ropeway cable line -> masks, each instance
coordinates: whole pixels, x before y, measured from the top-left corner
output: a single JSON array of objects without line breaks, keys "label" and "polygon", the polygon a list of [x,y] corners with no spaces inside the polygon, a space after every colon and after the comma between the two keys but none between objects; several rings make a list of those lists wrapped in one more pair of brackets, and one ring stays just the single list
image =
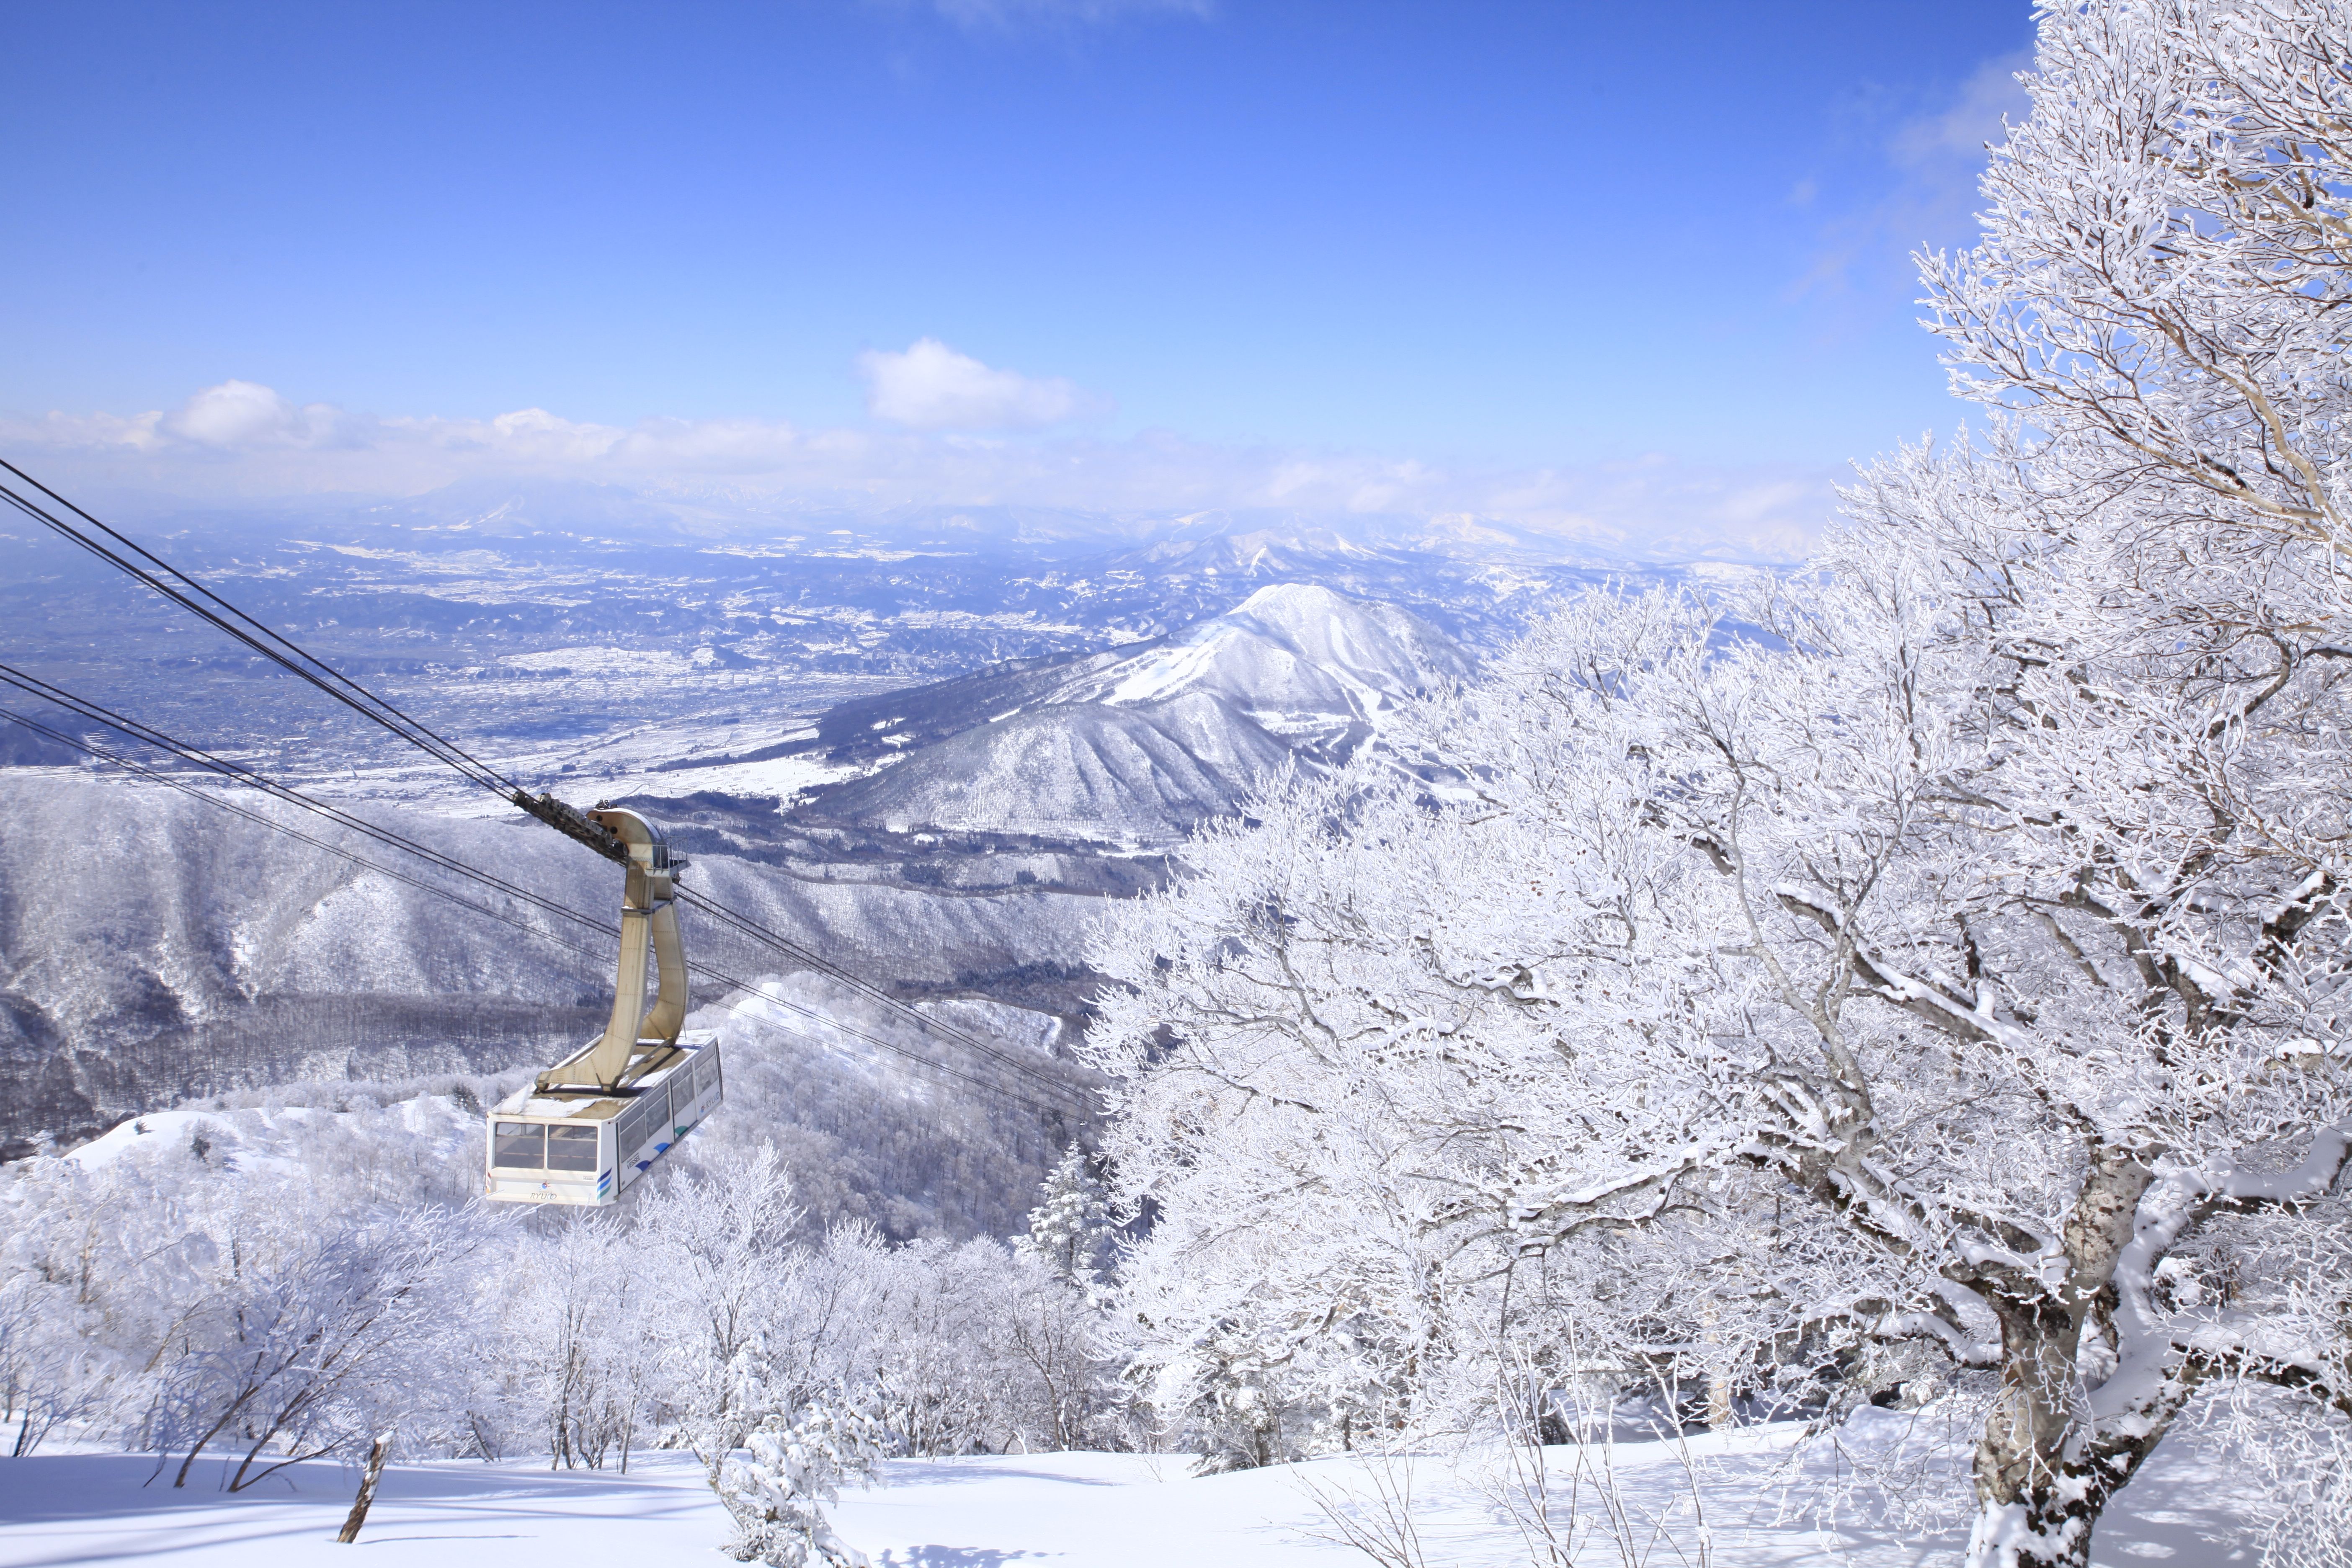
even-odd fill
[{"label": "ropeway cable line", "polygon": [[[126,772],[180,791],[219,809],[302,842],[368,870],[427,893],[601,964],[604,954],[559,933],[245,808],[207,789],[17,712],[0,707],[0,718]],[[247,769],[237,768],[227,776],[349,826],[359,827],[379,841],[428,859],[437,867],[609,937],[619,936],[620,927],[531,892],[388,830],[379,828]],[[787,998],[776,996],[701,960],[688,961],[690,970],[767,1006],[782,1008],[927,1068],[1049,1117],[1066,1115],[1069,1108],[1045,1104],[885,1038],[876,1037]],[[202,753],[141,727],[137,733],[117,716],[98,721],[216,773]],[[821,1049],[828,1043],[803,1029],[745,1010],[745,1004],[729,1002],[729,1015]],[[0,680],[29,690],[36,685],[47,700],[82,713],[84,701],[46,682],[29,682],[0,664]],[[1031,1071],[1032,1079],[1067,1089]]]},{"label": "ropeway cable line", "polygon": [[3,458],[0,468],[74,514],[113,543],[103,543],[2,481],[0,498],[66,539],[139,581],[266,658],[405,740],[481,786],[510,798],[529,796],[521,786],[236,606],[194,577],[147,551]]},{"label": "ropeway cable line", "polygon": [[[478,784],[608,858],[627,862],[617,838],[545,791],[534,796],[523,785],[467,752],[230,602],[193,576],[140,546],[14,465],[0,458],[0,468],[112,541],[105,543],[2,480],[0,496],[32,518],[354,710],[369,718]],[[1063,1092],[1069,1087],[1036,1073],[1015,1056],[899,1000],[827,958],[703,894],[678,888],[678,898],[746,937],[840,982],[920,1026]],[[260,776],[223,758],[180,752],[203,767],[249,782]],[[297,802],[382,840],[384,830],[304,798]],[[283,786],[261,780],[255,786],[290,799]],[[88,713],[100,723],[123,728],[101,710]],[[455,863],[414,845],[408,846],[447,867]],[[509,885],[509,893],[532,902],[536,896]]]},{"label": "ropeway cable line", "polygon": [[[421,858],[443,871],[480,883],[506,896],[608,936],[618,935],[618,928],[352,813],[238,763],[173,737],[5,663],[0,663],[0,684],[13,686],[234,783],[241,784],[342,826],[383,845]],[[784,998],[770,996],[696,960],[691,966],[740,989],[754,992],[769,1003],[803,1015],[878,1048],[893,1051],[971,1082],[982,1082],[908,1051],[906,1047]],[[982,1047],[981,1054],[1048,1090],[1076,1096],[1081,1092],[1003,1052]],[[68,744],[183,787],[164,774],[114,757],[69,736],[12,714],[19,722]],[[713,901],[697,901],[733,925],[765,931]],[[851,979],[862,994],[877,995],[872,987]],[[826,973],[848,979],[836,966],[827,965]]]},{"label": "ropeway cable line", "polygon": [[385,845],[420,856],[443,869],[495,886],[500,892],[553,913],[609,930],[609,926],[572,911],[533,892],[262,774],[240,763],[184,742],[5,663],[0,663],[0,683],[14,687],[230,781],[239,783],[313,813]]}]

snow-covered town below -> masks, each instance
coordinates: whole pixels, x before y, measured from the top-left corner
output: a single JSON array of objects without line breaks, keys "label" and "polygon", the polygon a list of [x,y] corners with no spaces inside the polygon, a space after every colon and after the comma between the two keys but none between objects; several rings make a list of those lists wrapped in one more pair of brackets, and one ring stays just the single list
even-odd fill
[{"label": "snow-covered town below", "polygon": [[[0,424],[0,1568],[104,1562],[583,1564],[733,1561],[787,1567],[1649,1568],[2352,1566],[2352,5],[2346,0],[2084,0],[2035,10],[2036,47],[1985,79],[2023,94],[1979,163],[1974,247],[1919,254],[1927,331],[1975,426],[1861,462],[1798,552],[1661,532],[1611,541],[1437,505],[1083,507],[520,474],[297,498],[79,494],[38,474],[99,450],[62,417]],[[997,371],[929,339],[865,363],[874,410],[973,465],[1011,448],[952,408],[995,397],[1008,431],[1088,416],[1078,388]],[[200,444],[188,411],[98,427],[120,461]],[[341,415],[305,408],[304,461],[364,446]],[[949,414],[906,413],[915,376],[947,377]],[[202,396],[278,412],[268,388],[229,381]],[[1077,30],[1120,8],[1045,11]]]}]

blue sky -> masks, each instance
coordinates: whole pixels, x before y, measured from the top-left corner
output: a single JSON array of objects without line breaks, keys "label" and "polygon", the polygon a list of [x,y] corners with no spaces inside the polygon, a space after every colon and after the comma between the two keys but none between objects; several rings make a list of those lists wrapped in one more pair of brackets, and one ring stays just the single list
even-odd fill
[{"label": "blue sky", "polygon": [[[940,498],[1085,500],[1035,481],[1058,449],[1129,464],[1105,499],[1146,505],[1155,472],[1182,505],[1289,459],[1404,473],[1815,472],[1959,418],[1916,318],[1908,249],[1968,240],[1973,177],[2032,35],[2025,5],[1972,0],[1643,5],[1125,0],[770,0],[763,5],[58,5],[9,2],[0,107],[15,222],[1,253],[0,442],[126,485],[403,489],[456,471],[499,415],[544,410],[538,430],[663,431],[675,462],[686,430],[737,454],[705,468],[750,474],[751,430],[788,431],[803,467],[770,485],[858,486],[856,461],[814,470],[809,443],[832,432],[876,471],[921,468]],[[394,445],[432,430],[436,461],[337,463],[322,454]],[[568,436],[530,460],[593,468],[614,448]],[[233,418],[187,400],[235,380]]]}]

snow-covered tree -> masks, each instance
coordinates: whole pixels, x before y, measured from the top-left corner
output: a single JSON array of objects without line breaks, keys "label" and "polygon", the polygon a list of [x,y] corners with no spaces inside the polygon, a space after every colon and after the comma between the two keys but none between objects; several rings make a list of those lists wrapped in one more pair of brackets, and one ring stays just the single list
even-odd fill
[{"label": "snow-covered tree", "polygon": [[985,1451],[996,1431],[1005,1387],[989,1350],[991,1324],[1000,1307],[1012,1260],[1000,1244],[979,1240],[958,1247],[940,1241],[919,1241],[898,1249],[874,1248],[866,1253],[863,1283],[870,1336],[861,1356],[880,1419],[901,1454],[943,1456]]},{"label": "snow-covered tree", "polygon": [[0,1197],[0,1376],[5,1376],[13,1454],[30,1454],[54,1429],[80,1427],[114,1435],[148,1409],[159,1367],[168,1363],[174,1339],[185,1345],[184,1327],[208,1302],[205,1282],[215,1254],[210,1237],[194,1226],[182,1186],[131,1163],[97,1172],[46,1152],[18,1163]]},{"label": "snow-covered tree", "polygon": [[1134,1436],[1127,1421],[1129,1403],[1119,1377],[1123,1360],[1100,1293],[1074,1290],[1068,1281],[1031,1258],[1008,1258],[1002,1271],[1003,1284],[992,1295],[988,1348],[998,1376],[996,1439],[1000,1447],[1062,1450],[1131,1447]]},{"label": "snow-covered tree", "polygon": [[[2006,1390],[1978,1458],[1980,1555],[2032,1561],[2078,1561],[2095,1517],[2201,1383],[2259,1376],[2352,1409],[2337,1330],[2291,1309],[2317,1238],[2345,1223],[2332,1189],[2352,1146],[2339,1009],[2346,931],[2341,836],[2352,789],[2343,736],[2351,423],[2344,242],[2352,220],[2352,10],[2337,0],[2114,0],[2044,12],[2030,121],[2015,129],[1988,174],[1985,242],[1927,272],[1958,390],[2006,411],[1989,453],[1906,454],[1868,474],[1855,508],[1876,529],[1926,540],[1953,576],[1946,605],[1975,630],[1998,688],[1982,708],[2005,754],[1981,817],[2013,863],[1953,915],[1994,903],[2048,921],[2043,948],[2112,998],[2095,1046],[2084,1022],[2071,1048],[2099,1067],[2034,1078],[2081,1167],[2071,1204],[1954,1276],[2000,1319]],[[1951,1001],[2001,1011],[1973,970],[1942,981],[1910,965],[1887,972],[1910,1015],[1991,1049],[2052,1055],[2053,1029],[2029,992],[1993,1023],[1942,1019]],[[2251,1268],[2255,1279],[2223,1289],[2204,1278]]]},{"label": "snow-covered tree", "polygon": [[448,1279],[479,1240],[470,1214],[406,1208],[361,1217],[309,1212],[284,1194],[236,1194],[210,1226],[214,1265],[192,1311],[182,1321],[149,1417],[150,1440],[160,1452],[184,1451],[173,1484],[184,1484],[196,1458],[217,1441],[243,1450],[226,1487],[237,1491],[289,1464],[344,1450],[392,1427],[403,1403],[423,1396],[442,1360],[434,1351],[455,1328],[443,1310]]},{"label": "snow-covered tree", "polygon": [[616,1449],[624,1469],[644,1405],[656,1387],[657,1326],[648,1319],[656,1282],[632,1254],[631,1237],[605,1215],[564,1216],[542,1234],[521,1238],[508,1259],[496,1298],[501,1310],[497,1341],[502,1373],[513,1384],[552,1467],[602,1467]]},{"label": "snow-covered tree", "polygon": [[801,1270],[803,1251],[793,1244],[801,1215],[793,1203],[791,1183],[770,1148],[722,1162],[703,1175],[674,1169],[643,1197],[632,1242],[645,1266],[659,1270],[664,1282],[662,1310],[648,1319],[664,1350],[666,1410],[717,1490],[728,1458],[763,1421],[793,1405],[793,1389],[780,1386],[768,1357],[768,1341],[784,1315]]},{"label": "snow-covered tree", "polygon": [[1127,987],[1106,1002],[1103,1059],[1130,1076],[1109,1149],[1131,1202],[1153,1199],[1164,1217],[1129,1266],[1138,1288],[1181,1305],[1154,1333],[1166,1365],[1247,1326],[1258,1361],[1310,1398],[1297,1369],[1360,1357],[1354,1376],[1409,1419],[1463,1419],[1499,1352],[1692,1388],[1822,1402],[1916,1375],[1918,1346],[1998,1380],[1976,1458],[1978,1563],[2084,1563],[2097,1515],[2203,1390],[2262,1381],[2305,1412],[2347,1410],[2344,1323],[2312,1309],[2340,1251],[2352,1102],[2343,1018],[2347,764],[2345,444],[2352,439],[2342,264],[2352,82],[2346,8],[2322,0],[2095,0],[2043,11],[2032,117],[1993,160],[1985,244],[1927,274],[1964,390],[2000,406],[1984,444],[1907,450],[1867,470],[1815,575],[1719,600],[1602,595],[1566,609],[1421,723],[1422,774],[1370,759],[1201,838],[1189,880],[1115,925],[1096,960]]},{"label": "snow-covered tree", "polygon": [[836,1501],[842,1483],[868,1479],[886,1450],[883,1425],[867,1403],[844,1390],[808,1401],[790,1417],[772,1413],[749,1434],[742,1452],[730,1458],[721,1472],[719,1494],[738,1526],[738,1538],[729,1550],[739,1561],[761,1563],[772,1568],[866,1568],[867,1557],[838,1539],[823,1508]]},{"label": "snow-covered tree", "polygon": [[1087,1152],[1073,1143],[1043,1184],[1039,1204],[1028,1215],[1028,1232],[1014,1243],[1023,1255],[1035,1258],[1057,1278],[1082,1289],[1091,1289],[1106,1280],[1118,1228],[1110,1212],[1103,1184],[1095,1176]]}]

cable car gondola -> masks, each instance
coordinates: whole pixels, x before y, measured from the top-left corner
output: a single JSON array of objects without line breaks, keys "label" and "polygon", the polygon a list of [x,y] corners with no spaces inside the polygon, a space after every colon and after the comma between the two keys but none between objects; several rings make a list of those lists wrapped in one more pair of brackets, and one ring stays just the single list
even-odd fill
[{"label": "cable car gondola", "polygon": [[[688,976],[674,900],[676,877],[688,863],[670,855],[662,829],[635,811],[601,805],[585,817],[618,839],[628,854],[616,993],[610,1021],[604,1032],[488,1111],[485,1196],[494,1201],[603,1206],[612,1204],[723,1100],[723,1080],[716,1031],[682,1031],[688,999]],[[650,1011],[644,1006],[649,955],[657,974],[656,996]]]}]

